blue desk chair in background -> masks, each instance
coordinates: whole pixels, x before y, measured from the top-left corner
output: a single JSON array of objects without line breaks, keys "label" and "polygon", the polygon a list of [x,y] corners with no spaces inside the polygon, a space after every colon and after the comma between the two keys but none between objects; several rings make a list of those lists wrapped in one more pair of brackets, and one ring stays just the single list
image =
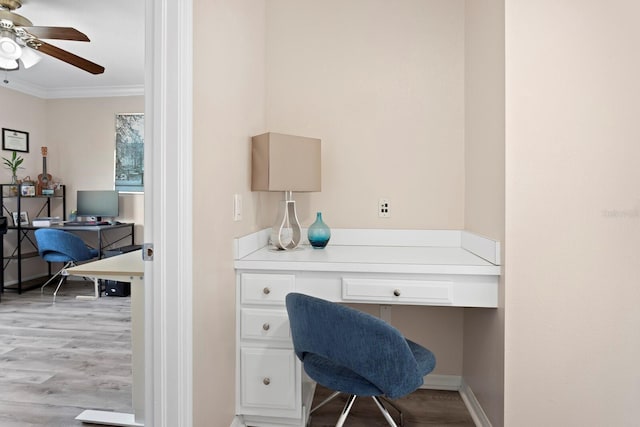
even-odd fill
[{"label": "blue desk chair in background", "polygon": [[[62,230],[51,228],[40,228],[35,231],[35,236],[39,254],[46,262],[61,262],[65,265],[49,279],[41,288],[42,293],[44,288],[57,277],[60,276],[59,282],[53,296],[53,302],[62,283],[68,275],[66,269],[70,267],[75,266],[80,262],[91,260],[98,256],[98,249],[89,248],[77,235]],[[99,287],[98,280],[94,278],[94,296],[78,296],[79,299],[97,299],[99,296]]]},{"label": "blue desk chair in background", "polygon": [[[298,293],[291,293],[285,296],[295,354],[302,361],[304,369],[311,379],[335,392],[310,412],[313,412],[341,393],[346,393],[350,395],[336,425],[342,427],[357,396],[371,396],[390,426],[398,427],[380,398],[396,399],[413,392],[423,384],[423,377],[435,368],[435,356],[431,351],[403,337],[398,330],[380,319],[360,311],[339,304]],[[402,415],[400,410],[400,425],[402,425]]]}]

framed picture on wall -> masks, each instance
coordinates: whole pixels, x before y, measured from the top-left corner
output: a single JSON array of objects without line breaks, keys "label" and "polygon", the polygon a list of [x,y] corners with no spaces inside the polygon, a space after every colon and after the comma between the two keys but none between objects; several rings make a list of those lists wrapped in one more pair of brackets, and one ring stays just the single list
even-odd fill
[{"label": "framed picture on wall", "polygon": [[116,136],[115,159],[115,189],[120,192],[128,192],[139,193],[144,191],[144,114],[140,113],[123,113],[121,114],[116,114]]},{"label": "framed picture on wall", "polygon": [[2,128],[2,149],[5,150],[10,151],[29,152],[29,133],[12,129]]}]

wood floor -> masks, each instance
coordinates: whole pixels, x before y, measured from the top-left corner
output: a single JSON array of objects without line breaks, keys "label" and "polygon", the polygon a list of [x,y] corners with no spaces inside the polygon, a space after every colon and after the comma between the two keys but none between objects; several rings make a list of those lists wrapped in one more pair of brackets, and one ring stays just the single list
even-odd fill
[{"label": "wood floor", "polygon": [[[52,426],[56,427],[89,426],[73,419],[85,409],[111,410],[121,412],[132,412],[131,397],[130,298],[104,297],[96,301],[75,300],[75,295],[92,295],[92,282],[76,282],[63,285],[54,304],[51,295],[53,288],[48,286],[43,296],[37,289],[21,294],[5,292],[0,303],[0,427]],[[457,392],[420,390],[394,402],[403,409],[406,427],[435,426],[473,426],[474,424]],[[370,398],[357,399],[345,426],[356,427],[387,426],[386,422]],[[344,398],[340,397],[313,414],[311,427],[334,426],[344,404]],[[322,400],[330,392],[318,386],[315,398],[316,402]],[[391,416],[397,416],[390,407]]]},{"label": "wood floor", "polygon": [[75,295],[92,295],[92,282],[70,282],[63,285],[54,304],[52,304],[52,286],[45,287],[45,294],[41,295],[38,289],[21,294],[5,292],[0,303],[0,427],[55,426],[63,427],[87,425],[73,419],[85,409],[93,409],[132,412],[131,399],[130,298],[104,297],[96,301],[75,300]]},{"label": "wood floor", "polygon": [[[403,413],[405,427],[440,426],[471,427],[475,425],[464,404],[458,392],[434,390],[419,390],[403,398],[392,401]],[[345,427],[388,427],[387,422],[371,398],[357,398],[345,423]],[[334,426],[344,406],[347,395],[340,396],[312,414],[311,427],[327,427]],[[313,407],[332,393],[326,389],[317,385]],[[385,405],[393,418],[398,422],[397,412],[390,405]]]}]

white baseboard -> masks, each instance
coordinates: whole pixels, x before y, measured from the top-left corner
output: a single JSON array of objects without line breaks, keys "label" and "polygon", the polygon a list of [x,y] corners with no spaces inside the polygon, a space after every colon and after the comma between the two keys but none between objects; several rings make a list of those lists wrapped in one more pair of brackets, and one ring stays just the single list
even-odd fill
[{"label": "white baseboard", "polygon": [[[47,278],[47,274],[37,273],[36,274],[22,277],[22,283],[32,280],[39,279],[43,279]],[[67,281],[87,281],[86,279],[78,276],[67,276]],[[19,280],[14,279],[5,282],[5,286],[17,285]],[[52,271],[52,275],[56,273],[57,269]],[[55,281],[56,286],[58,281]],[[44,279],[43,282],[44,284]]]},{"label": "white baseboard", "polygon": [[246,426],[239,416],[235,416],[231,423],[230,427],[246,427]]},{"label": "white baseboard", "polygon": [[492,427],[492,425],[486,414],[479,403],[470,387],[462,379],[461,386],[459,392],[474,422],[477,427]]},{"label": "white baseboard", "polygon": [[462,383],[462,379],[460,376],[452,375],[438,375],[432,374],[424,377],[424,384],[419,388],[424,389],[443,390],[452,391],[459,391]]},{"label": "white baseboard", "polygon": [[458,391],[462,399],[474,422],[477,427],[492,427],[491,423],[468,384],[466,384],[461,376],[451,375],[432,375],[424,376],[424,384],[419,388],[424,389]]},{"label": "white baseboard", "polygon": [[[38,279],[47,277],[47,275],[42,273],[35,273],[37,274],[22,277],[22,283],[26,282],[30,280]],[[17,279],[12,279],[14,280],[9,280],[4,283],[5,286],[15,285],[19,284]],[[55,271],[52,271],[52,274],[55,274]]]}]

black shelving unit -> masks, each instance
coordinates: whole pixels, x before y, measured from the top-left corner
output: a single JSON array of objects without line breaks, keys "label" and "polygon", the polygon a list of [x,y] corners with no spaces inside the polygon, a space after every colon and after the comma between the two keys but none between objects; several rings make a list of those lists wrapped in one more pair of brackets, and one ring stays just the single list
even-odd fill
[{"label": "black shelving unit", "polygon": [[[38,228],[30,225],[15,224],[13,220],[13,212],[27,212],[31,219],[43,216],[52,217],[52,200],[60,200],[62,212],[57,215],[66,221],[66,188],[63,184],[55,191],[54,195],[40,196],[22,196],[22,190],[21,185],[5,184],[0,184],[0,203],[2,207],[2,214],[7,217],[8,232],[3,236],[5,248],[10,241],[16,246],[9,255],[3,253],[2,272],[0,280],[0,291],[13,290],[19,293],[41,286],[44,280],[40,279],[22,281],[22,263],[27,259],[39,257],[33,231]],[[17,283],[6,287],[4,274],[5,270],[12,262],[17,264]],[[49,277],[51,274],[51,268],[49,263]],[[14,195],[12,188],[17,190]]]}]

